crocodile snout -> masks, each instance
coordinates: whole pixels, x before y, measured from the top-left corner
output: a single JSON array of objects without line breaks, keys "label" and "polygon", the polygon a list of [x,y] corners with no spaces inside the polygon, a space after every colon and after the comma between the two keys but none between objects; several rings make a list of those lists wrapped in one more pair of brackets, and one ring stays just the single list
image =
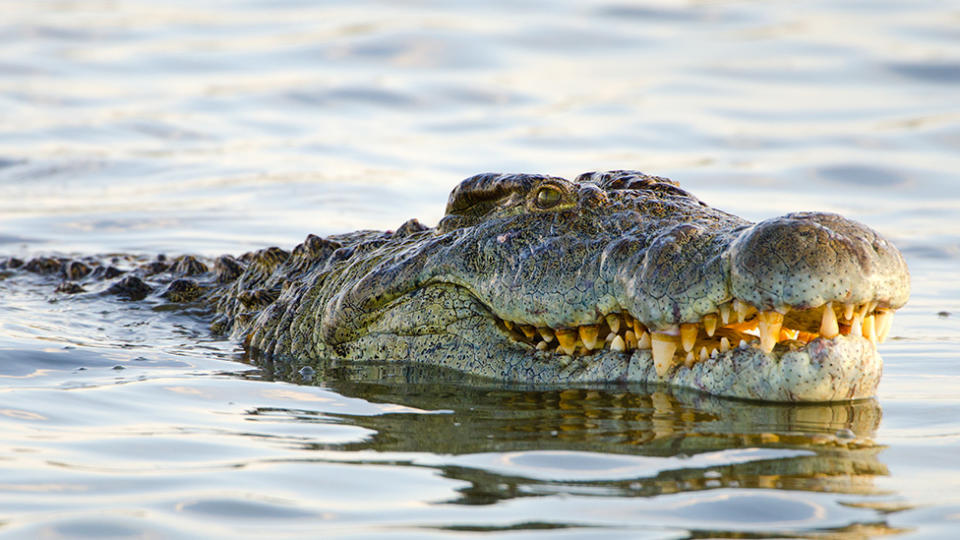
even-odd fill
[{"label": "crocodile snout", "polygon": [[760,222],[744,230],[730,248],[731,294],[762,309],[799,308],[815,307],[833,301],[854,304],[874,302],[883,307],[900,308],[909,297],[909,274],[905,262],[897,249],[873,230],[857,222],[829,213],[794,213]]}]

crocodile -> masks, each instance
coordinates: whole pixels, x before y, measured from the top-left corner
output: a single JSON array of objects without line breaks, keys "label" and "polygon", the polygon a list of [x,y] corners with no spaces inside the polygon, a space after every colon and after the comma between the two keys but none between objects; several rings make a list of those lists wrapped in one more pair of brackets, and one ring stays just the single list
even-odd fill
[{"label": "crocodile", "polygon": [[411,219],[394,231],[365,230],[323,238],[311,235],[290,251],[272,247],[234,257],[157,259],[124,271],[107,262],[43,257],[26,262],[7,259],[1,265],[63,275],[60,293],[84,293],[97,280],[114,280],[94,294],[115,294],[138,300],[150,295],[173,302],[202,304],[213,312],[211,328],[240,341],[257,357],[315,363],[400,363],[442,367],[488,379],[546,387],[588,383],[645,383],[690,388],[711,394],[746,399],[797,402],[852,400],[874,396],[883,369],[877,346],[889,336],[894,312],[908,301],[911,277],[900,251],[870,228],[832,213],[793,213],[754,223],[707,205],[672,180],[635,171],[586,172],[573,180],[542,174],[481,174],[465,179],[451,191],[444,216],[434,228]]}]

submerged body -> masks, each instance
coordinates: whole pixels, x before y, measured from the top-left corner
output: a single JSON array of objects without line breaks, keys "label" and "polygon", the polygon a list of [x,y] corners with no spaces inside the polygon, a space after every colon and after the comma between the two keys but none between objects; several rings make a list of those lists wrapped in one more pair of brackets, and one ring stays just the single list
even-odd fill
[{"label": "submerged body", "polygon": [[[876,347],[888,334],[893,314],[909,297],[909,274],[899,251],[870,229],[831,213],[792,214],[754,224],[706,205],[668,180],[631,171],[582,174],[576,181],[540,175],[479,175],[463,181],[451,194],[445,218],[433,229],[411,220],[394,232],[364,231],[321,239],[312,235],[289,253],[276,247],[215,261],[213,269],[189,256],[163,268],[144,266],[106,290],[139,298],[153,291],[152,278],[168,276],[162,295],[171,301],[203,301],[216,310],[215,330],[230,333],[256,352],[269,358],[423,363],[499,380],[553,385],[605,381],[665,383],[725,396],[776,401],[827,401],[872,397],[883,369]],[[60,287],[63,292],[82,292],[84,281],[110,270],[69,261],[60,269],[70,281]],[[35,272],[45,265],[31,261]]]}]

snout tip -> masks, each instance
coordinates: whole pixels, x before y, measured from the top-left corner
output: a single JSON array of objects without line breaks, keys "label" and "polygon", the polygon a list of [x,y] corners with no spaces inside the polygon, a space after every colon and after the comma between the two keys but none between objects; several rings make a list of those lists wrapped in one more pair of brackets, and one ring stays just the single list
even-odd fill
[{"label": "snout tip", "polygon": [[900,308],[909,298],[909,273],[902,255],[891,243],[863,224],[829,213],[794,213],[760,222],[744,230],[730,249],[732,294],[757,306],[775,309],[785,306],[797,308],[815,307],[831,301],[850,303],[875,302],[885,307]]}]

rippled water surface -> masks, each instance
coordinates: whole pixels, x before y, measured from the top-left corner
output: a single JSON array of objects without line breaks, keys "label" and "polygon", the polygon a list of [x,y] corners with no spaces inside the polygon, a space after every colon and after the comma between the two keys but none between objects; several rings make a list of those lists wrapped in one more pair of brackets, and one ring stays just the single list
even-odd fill
[{"label": "rippled water surface", "polygon": [[0,280],[0,533],[18,537],[407,537],[591,538],[769,536],[859,537],[894,534],[952,538],[960,531],[960,114],[960,5],[944,1],[759,2],[741,1],[440,2],[172,1],[6,1],[0,1],[0,256],[131,253],[138,256],[238,253],[272,244],[290,248],[309,233],[328,234],[363,228],[394,228],[412,216],[436,224],[451,186],[466,176],[485,171],[543,172],[569,177],[588,170],[630,168],[673,178],[711,204],[754,220],[797,210],[836,211],[874,226],[902,249],[911,267],[914,293],[883,348],[886,371],[876,401],[796,407],[745,403],[638,388],[577,387],[550,391],[435,382],[278,381],[244,361],[238,344],[214,338],[191,310],[58,294],[48,278],[12,272]]}]

